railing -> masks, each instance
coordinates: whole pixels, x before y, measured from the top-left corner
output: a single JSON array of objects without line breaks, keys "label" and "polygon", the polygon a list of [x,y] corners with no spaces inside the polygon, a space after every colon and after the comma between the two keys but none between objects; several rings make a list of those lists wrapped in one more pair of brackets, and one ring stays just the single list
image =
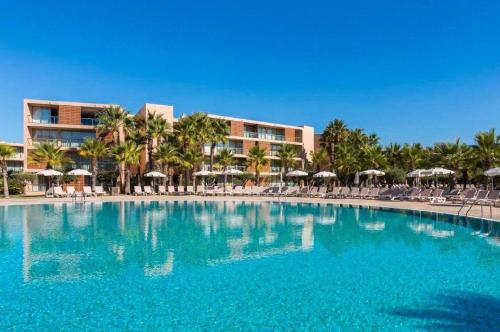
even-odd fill
[{"label": "railing", "polygon": [[20,152],[15,154],[14,155],[7,159],[7,160],[20,159],[24,159],[24,153]]},{"label": "railing", "polygon": [[270,156],[277,156],[279,152],[279,150],[270,150],[269,153]]},{"label": "railing", "polygon": [[[227,167],[228,170],[233,169],[239,170],[244,172],[245,170],[246,172],[246,166],[240,165],[233,165]],[[223,168],[219,166],[214,165],[213,170],[214,171],[223,171]],[[205,164],[201,170],[208,171],[210,170],[210,166],[209,164]]]},{"label": "railing", "polygon": [[58,124],[58,116],[50,116],[49,118],[41,119],[34,119],[30,117],[29,120],[29,122],[33,123],[46,124]]},{"label": "railing", "polygon": [[84,125],[95,126],[99,123],[99,119],[95,118],[81,118],[81,124]]},{"label": "railing", "polygon": [[[224,147],[229,150],[234,154],[243,154],[243,148],[231,147]],[[210,147],[205,146],[204,151],[205,155],[209,155],[210,153]],[[218,154],[221,150],[225,149],[222,147],[217,147],[214,151],[215,154]]]},{"label": "railing", "polygon": [[259,138],[259,136],[257,132],[255,132],[245,131],[244,133],[244,137],[253,138]]},{"label": "railing", "polygon": [[29,139],[28,142],[29,145],[41,144],[45,143],[50,144],[54,144],[61,147],[68,148],[77,148],[81,146],[84,141],[84,139],[53,139],[37,138],[35,139]]},{"label": "railing", "polygon": [[265,134],[254,132],[245,131],[244,133],[244,137],[260,139],[272,140],[277,141],[285,141],[285,137],[284,135],[270,134]]},{"label": "railing", "polygon": [[45,192],[47,190],[47,186],[44,184],[33,184],[32,187],[32,191],[35,192]]},{"label": "railing", "polygon": [[274,173],[278,173],[282,171],[282,168],[277,166],[271,166],[270,169],[270,171]]},{"label": "railing", "polygon": [[21,166],[7,166],[7,170],[10,171],[15,171],[15,172],[19,171],[23,171],[24,168]]},{"label": "railing", "polygon": [[302,143],[303,141],[302,137],[295,137],[295,142]]}]

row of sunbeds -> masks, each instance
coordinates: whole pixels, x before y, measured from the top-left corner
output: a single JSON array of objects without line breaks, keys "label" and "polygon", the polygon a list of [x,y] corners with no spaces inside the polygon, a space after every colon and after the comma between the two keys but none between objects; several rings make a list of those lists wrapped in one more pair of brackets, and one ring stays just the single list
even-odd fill
[{"label": "row of sunbeds", "polygon": [[60,186],[56,186],[52,188],[52,192],[48,191],[47,196],[60,197],[71,197],[82,196],[89,197],[94,196],[94,197],[107,195],[102,186],[95,186],[95,190],[93,192],[90,186],[84,186],[82,192],[77,192],[73,186],[66,186],[66,191]]}]

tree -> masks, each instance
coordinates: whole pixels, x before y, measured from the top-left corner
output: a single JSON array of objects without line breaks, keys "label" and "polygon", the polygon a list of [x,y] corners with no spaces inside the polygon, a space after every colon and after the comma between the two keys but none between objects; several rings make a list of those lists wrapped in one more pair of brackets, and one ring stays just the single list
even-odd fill
[{"label": "tree", "polygon": [[279,157],[283,166],[284,169],[284,173],[287,174],[289,169],[289,167],[293,167],[294,166],[296,161],[295,158],[297,158],[297,152],[296,148],[292,145],[288,144],[283,144],[280,148],[277,153],[277,157]]},{"label": "tree", "polygon": [[100,159],[108,155],[109,151],[104,141],[95,139],[87,138],[81,146],[79,153],[82,156],[91,160],[91,166],[92,180],[91,186],[93,191],[95,190],[99,159]]},{"label": "tree", "polygon": [[8,173],[7,164],[7,160],[13,156],[15,155],[16,151],[14,147],[2,144],[0,144],[0,163],[2,171],[3,181],[3,188],[4,196],[5,198],[9,198]]},{"label": "tree", "polygon": [[146,146],[148,157],[148,170],[150,171],[154,170],[154,160],[153,156],[154,152],[154,142],[163,137],[164,137],[169,130],[169,125],[165,118],[155,113],[148,113],[146,117],[141,116],[137,118],[136,122],[137,122],[138,131],[142,132],[142,134],[146,142]]},{"label": "tree", "polygon": [[339,144],[337,152],[338,153],[335,166],[338,171],[339,178],[343,180],[347,184],[354,173],[360,171],[360,160],[358,151],[353,146],[346,144]]},{"label": "tree", "polygon": [[215,149],[218,143],[223,143],[227,142],[230,131],[230,127],[228,126],[227,122],[221,119],[211,119],[208,138],[210,142],[210,171],[213,171],[214,157],[215,153]]},{"label": "tree", "polygon": [[260,175],[264,166],[268,164],[269,160],[266,157],[266,149],[262,149],[258,146],[256,145],[249,149],[248,154],[247,164],[250,166],[254,166],[255,170],[255,177],[257,186],[261,185],[260,184]]},{"label": "tree", "polygon": [[389,165],[394,168],[395,167],[401,166],[402,162],[401,163],[402,154],[401,145],[400,145],[396,143],[390,143],[389,145],[385,147],[384,152],[385,155],[387,159]]},{"label": "tree", "polygon": [[59,167],[66,163],[71,162],[71,159],[67,157],[65,151],[61,147],[57,146],[53,143],[42,143],[37,145],[35,150],[33,154],[33,160],[39,163],[46,163],[46,169],[51,169],[55,167]]},{"label": "tree", "polygon": [[493,128],[486,132],[480,132],[475,135],[475,143],[472,147],[473,154],[477,162],[476,168],[477,167],[484,171],[493,167],[500,163],[500,134],[498,137],[495,133],[495,129]]},{"label": "tree", "polygon": [[120,106],[111,106],[98,113],[98,123],[95,127],[98,134],[104,136],[111,133],[113,137],[112,145],[117,145],[121,143],[121,137],[124,131],[124,127],[126,126],[128,117],[128,113]]},{"label": "tree", "polygon": [[425,164],[426,158],[426,154],[423,147],[419,143],[411,145],[405,144],[402,149],[402,159],[404,167],[407,172],[420,168]]},{"label": "tree", "polygon": [[321,171],[322,168],[325,167],[329,165],[329,160],[328,153],[325,148],[320,148],[319,150],[311,152],[311,159],[313,167],[317,173],[318,172]]},{"label": "tree", "polygon": [[337,145],[345,141],[348,136],[349,132],[346,126],[342,120],[336,119],[330,122],[326,127],[321,137],[321,144],[327,151],[330,156],[330,161],[332,165],[335,165],[336,153],[335,149]]},{"label": "tree", "polygon": [[217,156],[217,163],[222,167],[224,176],[224,191],[226,191],[227,175],[227,173],[228,167],[234,164],[234,160],[232,151],[226,148],[225,148],[221,150],[220,150]]},{"label": "tree", "polygon": [[[179,162],[179,154],[177,148],[171,143],[161,143],[157,148],[154,157],[160,162],[162,171],[168,176],[169,181],[169,185],[172,185],[172,175],[170,171],[171,166]],[[166,181],[166,178],[164,178],[164,186]]]},{"label": "tree", "polygon": [[204,157],[199,149],[193,148],[189,148],[182,153],[181,154],[179,160],[179,168],[184,171],[185,181],[184,185],[190,185],[191,171],[202,163],[204,159]]},{"label": "tree", "polygon": [[381,147],[377,145],[372,145],[368,144],[363,146],[361,150],[361,159],[364,167],[368,169],[379,169],[385,167],[387,160],[385,156]]},{"label": "tree", "polygon": [[[119,163],[120,171],[120,183],[123,184],[121,190],[127,194],[131,193],[130,183],[131,171],[131,167],[136,166],[140,163],[140,155],[144,146],[138,144],[134,141],[130,140],[126,140],[126,141],[112,148],[112,153],[115,159]],[[125,179],[123,179],[121,174],[125,174]]]}]

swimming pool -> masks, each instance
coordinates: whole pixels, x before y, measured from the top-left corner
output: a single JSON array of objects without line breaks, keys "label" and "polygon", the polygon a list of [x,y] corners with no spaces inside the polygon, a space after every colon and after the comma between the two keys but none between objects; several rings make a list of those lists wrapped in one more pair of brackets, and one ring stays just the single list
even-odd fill
[{"label": "swimming pool", "polygon": [[179,201],[175,202],[130,202],[12,206],[0,206],[0,330],[149,330],[153,329],[172,330],[383,330],[400,331],[420,329],[439,330],[492,331],[500,327],[500,250],[499,239],[485,234],[500,234],[492,222],[424,213],[300,203]]}]

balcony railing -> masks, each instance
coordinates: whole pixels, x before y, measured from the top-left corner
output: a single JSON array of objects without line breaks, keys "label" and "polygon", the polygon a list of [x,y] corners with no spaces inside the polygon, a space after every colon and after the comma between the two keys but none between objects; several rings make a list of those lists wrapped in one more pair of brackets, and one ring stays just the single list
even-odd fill
[{"label": "balcony railing", "polygon": [[282,171],[282,168],[277,166],[271,166],[270,169],[270,171],[274,173],[278,173]]},{"label": "balcony railing", "polygon": [[[231,165],[233,166],[228,166],[228,170],[230,169],[234,169],[242,171],[246,171],[246,166],[240,165]],[[214,165],[213,170],[213,171],[218,172],[222,172],[223,170],[223,168],[219,166]],[[204,172],[205,171],[209,171],[210,170],[210,166],[209,164],[205,164],[203,167]]]},{"label": "balcony railing", "polygon": [[302,143],[303,141],[302,137],[295,137],[295,142]]},{"label": "balcony railing", "polygon": [[244,133],[244,137],[253,138],[259,138],[259,136],[257,132],[255,132],[245,131]]},{"label": "balcony railing", "polygon": [[244,137],[252,138],[269,140],[280,141],[285,141],[285,136],[283,135],[270,134],[266,134],[254,132],[253,132],[248,131],[244,132]]},{"label": "balcony railing", "polygon": [[99,123],[99,119],[95,118],[81,118],[81,124],[84,125],[95,126]]},{"label": "balcony railing", "polygon": [[39,119],[35,119],[31,118],[29,119],[31,123],[48,124],[58,124],[58,116],[50,116],[49,118]]},{"label": "balcony railing", "polygon": [[54,144],[61,147],[68,148],[77,148],[81,146],[84,141],[84,139],[55,139],[35,138],[37,139],[32,139],[28,140],[29,145],[41,144],[45,143],[50,144]]}]

